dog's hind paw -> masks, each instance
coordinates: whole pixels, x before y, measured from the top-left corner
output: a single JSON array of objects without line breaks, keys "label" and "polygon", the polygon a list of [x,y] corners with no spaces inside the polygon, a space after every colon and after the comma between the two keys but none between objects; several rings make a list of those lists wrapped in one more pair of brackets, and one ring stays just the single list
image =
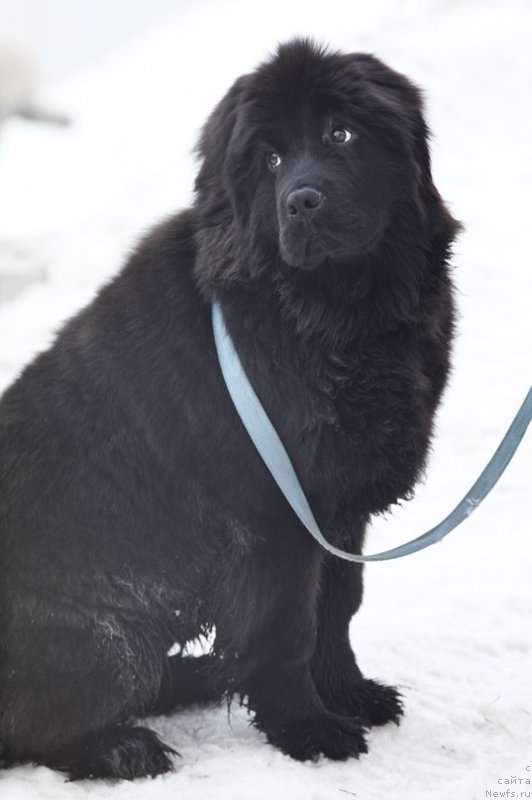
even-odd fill
[{"label": "dog's hind paw", "polygon": [[143,727],[132,727],[123,725],[107,729],[87,736],[76,744],[72,744],[46,761],[46,765],[67,773],[71,781],[75,780],[100,778],[116,780],[132,780],[139,777],[152,777],[173,770],[171,755],[178,755],[175,750],[164,744],[153,731]]}]

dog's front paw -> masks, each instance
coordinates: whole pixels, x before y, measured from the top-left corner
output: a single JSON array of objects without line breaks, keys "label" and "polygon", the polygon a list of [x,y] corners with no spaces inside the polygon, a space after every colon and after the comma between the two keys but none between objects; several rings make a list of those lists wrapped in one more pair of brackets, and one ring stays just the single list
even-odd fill
[{"label": "dog's front paw", "polygon": [[400,694],[395,688],[367,679],[363,679],[344,686],[333,695],[321,696],[329,711],[348,717],[358,717],[366,726],[377,726],[392,722],[399,724],[403,711],[403,707]]},{"label": "dog's front paw", "polygon": [[403,714],[403,707],[401,695],[394,687],[388,686],[369,679],[364,679],[362,682],[360,696],[363,709],[362,716],[369,725],[383,725],[389,722],[393,722],[398,725]]},{"label": "dog's front paw", "polygon": [[269,742],[291,757],[301,761],[309,760],[316,761],[321,755],[334,760],[345,760],[350,757],[358,758],[361,753],[366,753],[368,749],[364,735],[364,727],[355,719],[350,719],[331,714],[281,723],[279,727],[264,727],[259,725],[266,735]]}]

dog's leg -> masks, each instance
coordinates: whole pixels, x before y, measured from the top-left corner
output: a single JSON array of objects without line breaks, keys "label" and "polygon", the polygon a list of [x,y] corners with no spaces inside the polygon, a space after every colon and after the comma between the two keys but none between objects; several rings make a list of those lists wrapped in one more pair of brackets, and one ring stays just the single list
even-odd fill
[{"label": "dog's leg", "polygon": [[317,689],[326,707],[338,714],[360,718],[368,725],[379,725],[392,721],[398,723],[403,710],[399,694],[395,689],[364,678],[356,662],[349,640],[349,621],[362,603],[362,565],[350,563],[333,556],[327,556],[323,565],[320,598],[318,609],[318,628],[317,645],[312,661],[312,672]]},{"label": "dog's leg", "polygon": [[310,663],[316,642],[316,609],[322,553],[303,531],[275,528],[275,535],[269,534],[249,548],[226,558],[215,588],[216,629],[217,633],[215,647],[219,652],[227,670],[229,692],[240,694],[255,715],[254,723],[267,737],[270,742],[289,755],[299,760],[316,759],[322,754],[333,759],[346,759],[366,751],[363,726],[357,721],[331,712],[324,705],[316,689],[310,670]]},{"label": "dog's leg", "polygon": [[161,679],[161,658],[156,637],[150,638],[149,625],[131,623],[115,615],[104,620],[95,615],[93,623],[66,617],[64,607],[51,606],[44,600],[39,604],[38,621],[36,611],[29,619],[20,611],[17,627],[13,628],[0,684],[0,748],[3,765],[28,761],[65,771],[72,779],[93,778],[129,779],[166,772],[172,768],[171,756],[174,751],[159,740],[155,733],[144,727],[133,727],[130,721],[141,715],[156,695]]},{"label": "dog's leg", "polygon": [[203,655],[196,657],[178,655],[165,658],[161,685],[158,696],[153,705],[147,709],[147,715],[171,714],[176,708],[196,704],[216,705],[223,698],[223,690],[219,678],[219,661],[210,655]]}]

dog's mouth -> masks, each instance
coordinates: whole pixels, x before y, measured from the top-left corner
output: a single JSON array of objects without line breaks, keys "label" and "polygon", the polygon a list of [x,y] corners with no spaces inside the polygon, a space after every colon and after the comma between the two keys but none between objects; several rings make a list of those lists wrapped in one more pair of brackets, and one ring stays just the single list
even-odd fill
[{"label": "dog's mouth", "polygon": [[369,241],[360,241],[355,244],[352,243],[348,246],[330,237],[324,237],[312,232],[308,236],[302,237],[285,236],[282,232],[279,241],[279,249],[281,257],[286,264],[291,267],[308,271],[316,269],[327,260],[339,259],[351,256],[354,258],[358,255],[371,249]]},{"label": "dog's mouth", "polygon": [[340,251],[338,243],[332,241],[328,241],[315,230],[306,228],[306,230],[296,231],[285,229],[281,231],[279,239],[279,251],[284,262],[292,267],[307,270],[315,269],[329,257],[333,256]]},{"label": "dog's mouth", "polygon": [[290,266],[296,268],[310,270],[319,266],[323,261],[327,255],[323,250],[319,243],[308,240],[295,244],[285,240],[281,237],[279,241],[279,247],[281,256],[284,262]]},{"label": "dog's mouth", "polygon": [[282,259],[288,266],[305,270],[313,270],[317,268],[327,260],[343,259],[348,258],[356,259],[368,254],[378,246],[387,220],[386,214],[382,214],[375,220],[363,219],[351,224],[348,231],[338,232],[336,236],[329,229],[325,232],[310,226],[301,226],[297,228],[287,226],[282,228],[279,237],[279,251]]}]

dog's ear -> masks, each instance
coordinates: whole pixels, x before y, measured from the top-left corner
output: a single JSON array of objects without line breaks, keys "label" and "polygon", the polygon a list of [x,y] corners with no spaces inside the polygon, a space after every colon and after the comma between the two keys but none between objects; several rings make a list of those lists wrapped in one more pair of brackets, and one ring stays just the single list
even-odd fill
[{"label": "dog's ear", "polygon": [[225,199],[220,177],[223,173],[223,167],[229,144],[238,116],[238,109],[244,89],[248,81],[248,75],[239,77],[226,94],[213,110],[203,127],[196,148],[201,164],[195,183],[195,191],[204,208],[214,209]]},{"label": "dog's ear", "polygon": [[357,71],[367,83],[372,97],[389,115],[389,120],[396,123],[396,130],[407,137],[405,144],[413,161],[415,176],[416,203],[419,215],[427,235],[430,249],[437,259],[446,255],[450,245],[462,227],[452,216],[446,207],[433,181],[429,148],[430,132],[425,120],[422,91],[404,75],[390,68],[372,55],[354,54],[351,57],[356,66]]}]

